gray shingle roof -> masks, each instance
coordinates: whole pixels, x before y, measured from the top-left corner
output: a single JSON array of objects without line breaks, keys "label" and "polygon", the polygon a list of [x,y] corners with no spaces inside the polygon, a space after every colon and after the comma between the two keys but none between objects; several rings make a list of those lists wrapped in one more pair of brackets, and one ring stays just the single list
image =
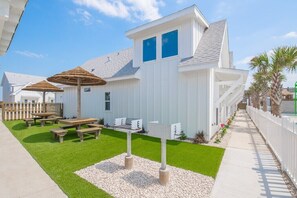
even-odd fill
[{"label": "gray shingle roof", "polygon": [[30,83],[36,83],[46,79],[46,77],[31,75],[17,73],[9,72],[4,72],[4,76],[5,75],[7,79],[10,84],[20,85],[24,85]]},{"label": "gray shingle roof", "polygon": [[134,68],[133,65],[133,48],[129,48],[124,50],[116,52],[96,58],[88,61],[81,66],[81,67],[94,74],[102,78],[107,78],[120,77],[132,75],[136,73],[139,68]]},{"label": "gray shingle roof", "polygon": [[226,27],[226,20],[222,20],[224,21],[220,21],[210,24],[209,28],[206,30],[199,43],[195,52],[194,56],[182,59],[179,65],[179,66],[198,65],[204,64],[208,63],[219,62],[221,48],[222,48],[224,32]]}]

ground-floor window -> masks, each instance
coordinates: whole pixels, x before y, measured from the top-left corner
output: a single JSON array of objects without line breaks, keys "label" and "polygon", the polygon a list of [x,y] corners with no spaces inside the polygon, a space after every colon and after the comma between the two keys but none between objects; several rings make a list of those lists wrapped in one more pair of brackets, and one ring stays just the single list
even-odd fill
[{"label": "ground-floor window", "polygon": [[110,92],[105,92],[105,109],[106,111],[110,111],[111,107],[110,100]]}]

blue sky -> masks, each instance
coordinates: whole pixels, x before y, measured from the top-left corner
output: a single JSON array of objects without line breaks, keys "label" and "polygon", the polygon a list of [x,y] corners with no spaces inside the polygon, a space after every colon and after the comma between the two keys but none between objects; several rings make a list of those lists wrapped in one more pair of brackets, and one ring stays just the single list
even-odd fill
[{"label": "blue sky", "polygon": [[[248,69],[247,64],[251,57],[265,51],[269,52],[272,48],[282,45],[296,45],[297,39],[297,0],[291,0],[282,1],[260,0],[202,0],[198,1],[186,0],[96,0],[53,0],[49,1],[29,0],[27,6],[10,47],[6,55],[0,57],[0,76],[5,71],[17,72],[35,75],[49,76],[82,64],[89,59],[132,46],[132,41],[125,37],[125,31],[137,26],[187,7],[191,5],[196,4],[208,21],[213,22],[222,19],[228,19],[230,49],[234,52],[234,62],[237,68]],[[297,80],[297,74],[288,74],[288,80],[284,83],[284,87],[293,86],[293,81]]]}]

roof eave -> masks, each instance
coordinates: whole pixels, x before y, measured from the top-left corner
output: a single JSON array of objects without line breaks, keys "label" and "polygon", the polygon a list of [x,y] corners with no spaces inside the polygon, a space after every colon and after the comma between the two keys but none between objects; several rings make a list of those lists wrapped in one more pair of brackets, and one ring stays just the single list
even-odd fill
[{"label": "roof eave", "polygon": [[201,23],[207,27],[209,27],[209,25],[207,21],[200,11],[196,5],[193,5],[189,7],[179,11],[167,16],[161,18],[150,22],[132,29],[127,31],[125,34],[128,38],[132,39],[136,36],[135,35],[148,29],[150,29],[172,21],[183,17],[190,16],[194,17],[195,18],[201,22]]},{"label": "roof eave", "polygon": [[214,68],[219,66],[217,65],[219,65],[217,61],[212,62],[199,64],[191,64],[183,66],[179,66],[178,71],[181,72],[195,71],[200,70]]},{"label": "roof eave", "polygon": [[[12,41],[15,35],[15,33],[17,30],[19,24],[23,15],[23,14],[28,2],[28,0],[25,0],[25,4],[23,8],[22,12],[18,20],[13,32],[10,40],[7,46],[2,46],[0,43],[0,56],[5,54],[10,47]],[[1,37],[0,40],[2,40]],[[7,20],[6,17],[5,19]],[[3,33],[3,30],[2,31]]]},{"label": "roof eave", "polygon": [[114,77],[106,78],[104,79],[108,82],[120,81],[125,80],[130,80],[132,79],[139,80],[141,79],[140,74],[140,73],[138,70],[135,74],[131,75],[124,76],[118,77]]}]

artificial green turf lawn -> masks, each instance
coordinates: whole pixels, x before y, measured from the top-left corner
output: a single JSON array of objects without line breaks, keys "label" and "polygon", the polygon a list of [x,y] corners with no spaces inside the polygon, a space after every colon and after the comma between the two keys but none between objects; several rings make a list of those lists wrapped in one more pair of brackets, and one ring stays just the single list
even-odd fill
[{"label": "artificial green turf lawn", "polygon": [[[69,197],[111,197],[107,193],[89,183],[75,174],[74,172],[81,169],[125,152],[126,150],[126,134],[110,130],[104,129],[98,140],[94,140],[94,136],[87,136],[81,144],[74,130],[70,130],[64,138],[64,143],[60,144],[57,140],[53,140],[52,135],[49,131],[53,128],[57,128],[59,125],[46,125],[45,127],[35,126],[27,128],[23,121],[4,121],[5,124],[13,134],[24,146],[41,166]],[[167,163],[170,165],[194,171],[214,178],[218,170],[224,153],[224,149],[175,141],[167,141]],[[138,134],[132,134],[132,154],[156,161],[160,161],[160,139],[150,137]]]}]

